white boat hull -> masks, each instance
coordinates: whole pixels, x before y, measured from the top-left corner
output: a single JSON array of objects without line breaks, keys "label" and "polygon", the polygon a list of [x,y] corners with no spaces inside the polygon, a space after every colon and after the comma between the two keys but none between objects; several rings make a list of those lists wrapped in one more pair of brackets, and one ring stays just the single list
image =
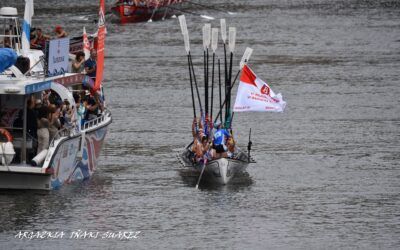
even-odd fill
[{"label": "white boat hull", "polygon": [[[254,161],[250,156],[250,162],[247,155],[243,152],[239,150],[239,151],[235,158],[222,158],[210,161],[206,164],[202,179],[206,181],[224,185],[228,184],[234,178],[245,171],[249,163],[254,163]],[[193,163],[192,156],[193,154],[187,147],[178,157],[183,166],[187,167],[191,167],[200,173],[204,165],[197,163]]]},{"label": "white boat hull", "polygon": [[51,189],[50,183],[51,175],[47,173],[35,173],[35,167],[22,167],[18,166],[18,168],[25,168],[25,172],[17,171],[0,171],[0,189],[36,189],[47,190]]},{"label": "white boat hull", "polygon": [[[108,114],[104,120],[96,126],[89,129],[84,133],[80,133],[74,136],[63,137],[56,141],[50,147],[44,163],[42,167],[34,167],[24,164],[5,166],[0,166],[0,189],[37,189],[46,190],[57,189],[66,184],[77,181],[81,181],[90,178],[97,167],[98,160],[103,143],[107,133],[108,126],[111,122],[111,115]],[[84,135],[84,143],[81,142]]]}]

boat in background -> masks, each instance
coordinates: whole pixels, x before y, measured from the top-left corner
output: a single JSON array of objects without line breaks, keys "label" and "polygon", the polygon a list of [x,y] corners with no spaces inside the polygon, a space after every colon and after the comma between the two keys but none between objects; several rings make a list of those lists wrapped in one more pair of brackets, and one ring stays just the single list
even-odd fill
[{"label": "boat in background", "polygon": [[131,23],[153,21],[162,20],[170,17],[175,14],[175,9],[185,1],[183,0],[153,0],[149,1],[141,0],[130,1],[122,0],[118,0],[111,9],[112,13],[117,16],[121,24],[127,23]]},{"label": "boat in background", "polygon": [[[46,190],[57,189],[65,184],[90,178],[95,171],[103,143],[112,120],[111,113],[100,104],[99,91],[101,87],[103,57],[99,57],[97,61],[98,68],[96,75],[97,81],[93,81],[88,75],[80,74],[66,73],[68,66],[69,38],[56,39],[48,42],[45,53],[41,50],[34,50],[29,48],[29,42],[24,46],[24,36],[29,29],[30,21],[24,20],[24,30],[21,37],[16,28],[17,33],[0,34],[0,41],[8,41],[12,48],[0,48],[0,140],[6,139],[6,142],[0,142],[0,189],[33,189]],[[50,93],[64,103],[68,102],[72,115],[68,123],[59,129],[46,148],[39,150],[35,145],[37,141],[27,125],[38,122],[31,117],[33,111],[28,105],[32,105],[33,100],[42,100],[45,93]],[[82,123],[78,116],[73,92],[83,87],[82,85],[91,90],[101,111]],[[0,10],[0,21],[12,27],[19,27],[17,9],[3,6]],[[100,6],[98,54],[104,56],[104,0],[100,0]],[[27,1],[25,12],[29,9],[33,9],[33,3]]]},{"label": "boat in background", "polygon": [[[70,54],[75,54],[75,55],[79,52],[84,52],[83,37],[84,36],[76,36],[71,38],[70,39]],[[88,35],[87,37],[89,42],[90,48],[90,49],[95,48],[96,50],[97,46],[96,45],[97,41],[97,37],[93,35]]]}]

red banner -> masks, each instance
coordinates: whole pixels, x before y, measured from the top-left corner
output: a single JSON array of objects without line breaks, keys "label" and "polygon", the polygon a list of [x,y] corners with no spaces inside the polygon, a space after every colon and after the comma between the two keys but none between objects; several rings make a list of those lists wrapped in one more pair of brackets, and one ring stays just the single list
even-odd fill
[{"label": "red banner", "polygon": [[97,50],[97,60],[96,79],[94,89],[96,91],[100,89],[103,78],[104,62],[104,58],[105,36],[105,17],[104,15],[105,11],[105,7],[104,0],[100,0],[99,20],[98,25],[98,32],[97,37],[98,41]]}]

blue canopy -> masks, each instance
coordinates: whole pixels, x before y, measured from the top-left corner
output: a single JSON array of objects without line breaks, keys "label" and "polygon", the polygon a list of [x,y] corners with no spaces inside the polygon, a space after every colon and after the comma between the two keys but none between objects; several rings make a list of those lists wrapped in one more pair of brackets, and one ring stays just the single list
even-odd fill
[{"label": "blue canopy", "polygon": [[18,55],[16,53],[13,49],[5,48],[0,48],[0,73],[2,72],[16,63]]}]

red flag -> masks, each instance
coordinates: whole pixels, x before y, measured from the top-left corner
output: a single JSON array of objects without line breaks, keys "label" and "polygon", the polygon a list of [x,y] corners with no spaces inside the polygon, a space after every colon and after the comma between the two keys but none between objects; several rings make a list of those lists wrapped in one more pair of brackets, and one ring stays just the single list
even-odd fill
[{"label": "red flag", "polygon": [[97,58],[96,81],[94,86],[94,90],[96,91],[100,89],[102,80],[103,80],[104,60],[105,35],[105,15],[104,17],[105,7],[104,0],[100,0],[99,20],[98,25],[98,30],[97,37],[98,41],[97,48]]}]

